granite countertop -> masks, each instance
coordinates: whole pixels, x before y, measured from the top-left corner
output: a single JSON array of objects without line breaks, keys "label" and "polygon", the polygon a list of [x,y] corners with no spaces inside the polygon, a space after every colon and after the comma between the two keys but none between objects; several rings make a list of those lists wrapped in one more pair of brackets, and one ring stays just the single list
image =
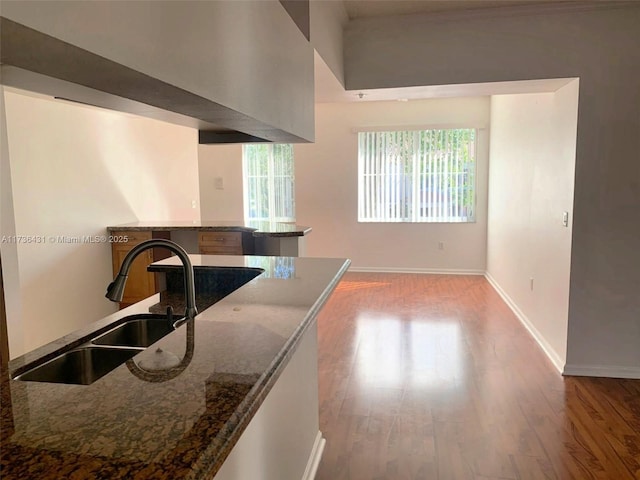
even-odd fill
[{"label": "granite countertop", "polygon": [[288,223],[257,221],[161,221],[155,222],[151,221],[145,222],[135,222],[106,227],[109,232],[116,231],[171,231],[180,230],[203,231],[240,231],[251,232],[254,237],[268,236],[269,237],[283,237],[304,236],[311,232],[311,227],[302,226]]},{"label": "granite countertop", "polygon": [[[188,479],[211,478],[218,470],[288,362],[305,330],[314,324],[316,315],[349,265],[349,260],[339,259],[191,255],[194,267],[263,268],[264,272],[133,358],[137,363],[160,347],[182,358],[190,331],[193,336],[193,358],[179,375],[165,381],[149,382],[135,376],[125,363],[89,386],[9,380],[5,371],[2,380],[2,425],[1,462],[3,479],[96,479]],[[158,294],[10,362],[8,375],[20,374],[25,365],[41,357],[53,357],[61,348],[80,344],[92,333],[104,330],[127,315],[149,311],[161,299]],[[173,257],[158,263],[169,268],[179,260]]]}]

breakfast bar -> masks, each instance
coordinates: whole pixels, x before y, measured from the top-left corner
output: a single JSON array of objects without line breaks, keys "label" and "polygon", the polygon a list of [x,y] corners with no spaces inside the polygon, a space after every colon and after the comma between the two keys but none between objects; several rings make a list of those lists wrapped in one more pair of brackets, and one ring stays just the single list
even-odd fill
[{"label": "breakfast bar", "polygon": [[195,221],[141,221],[106,227],[109,233],[115,236],[127,236],[133,233],[145,233],[155,236],[168,238],[180,244],[190,253],[213,254],[244,254],[293,256],[304,256],[305,250],[304,238],[312,231],[311,227],[298,225],[291,223],[250,220],[227,221],[205,220]]}]

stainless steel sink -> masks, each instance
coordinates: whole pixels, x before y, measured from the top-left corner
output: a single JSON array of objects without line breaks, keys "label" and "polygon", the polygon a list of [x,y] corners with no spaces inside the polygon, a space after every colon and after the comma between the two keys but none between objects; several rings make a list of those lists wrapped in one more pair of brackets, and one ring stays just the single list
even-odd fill
[{"label": "stainless steel sink", "polygon": [[171,322],[165,315],[144,314],[132,316],[124,323],[92,340],[92,344],[137,347],[148,347],[173,331],[174,331],[173,322],[181,317],[174,317]]},{"label": "stainless steel sink", "polygon": [[139,348],[120,348],[90,347],[80,348],[64,353],[41,365],[31,369],[15,378],[19,380],[45,382],[88,385],[94,382],[143,350]]}]

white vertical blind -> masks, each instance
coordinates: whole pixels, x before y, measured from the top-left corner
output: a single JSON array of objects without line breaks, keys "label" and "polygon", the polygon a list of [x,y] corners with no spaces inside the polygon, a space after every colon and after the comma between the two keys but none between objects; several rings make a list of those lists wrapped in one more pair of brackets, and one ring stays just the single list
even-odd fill
[{"label": "white vertical blind", "polygon": [[475,220],[476,129],[434,129],[432,130],[358,132],[359,153],[358,158],[359,171],[358,188],[358,219],[362,222],[471,222]]},{"label": "white vertical blind", "polygon": [[244,200],[245,218],[249,220],[280,221],[295,221],[295,207],[293,146],[289,144],[249,144],[243,146]]}]

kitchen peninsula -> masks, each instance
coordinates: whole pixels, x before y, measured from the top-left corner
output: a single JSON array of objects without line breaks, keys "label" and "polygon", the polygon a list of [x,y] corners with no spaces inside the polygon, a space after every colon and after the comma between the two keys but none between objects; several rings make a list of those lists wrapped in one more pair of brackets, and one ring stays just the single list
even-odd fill
[{"label": "kitchen peninsula", "polygon": [[[171,240],[184,243],[183,247],[190,253],[214,254],[245,254],[295,256],[304,256],[304,237],[312,231],[311,227],[297,225],[289,223],[261,221],[198,221],[189,221],[135,222],[107,227],[108,232],[112,235],[141,232],[169,234]],[[212,251],[214,247],[230,249],[237,248],[231,251],[227,250]]]},{"label": "kitchen peninsula", "polygon": [[[288,223],[257,221],[188,221],[136,222],[107,227],[112,245],[112,257],[113,275],[117,273],[125,256],[135,245],[153,238],[169,239],[179,244],[190,254],[282,256],[291,257],[305,256],[305,236],[311,232],[311,228]],[[159,292],[161,288],[156,275],[146,271],[146,266],[169,256],[169,251],[158,248],[146,252],[133,264],[121,306],[126,307]]]},{"label": "kitchen peninsula", "polygon": [[[191,479],[241,480],[254,478],[286,480],[311,479],[325,443],[319,431],[318,416],[316,317],[350,263],[347,259],[190,255],[195,271],[210,269],[257,270],[255,278],[200,313],[192,322],[192,345],[189,349],[188,325],[181,326],[129,360],[138,364],[159,349],[179,357],[188,349],[193,354],[179,375],[153,381],[139,377],[127,361],[90,385],[79,385],[13,380],[25,370],[105,332],[127,316],[144,312],[161,300],[157,294],[10,362],[9,370],[2,380],[2,478],[7,479]],[[153,267],[162,269],[178,268],[179,261],[171,256]]]}]

